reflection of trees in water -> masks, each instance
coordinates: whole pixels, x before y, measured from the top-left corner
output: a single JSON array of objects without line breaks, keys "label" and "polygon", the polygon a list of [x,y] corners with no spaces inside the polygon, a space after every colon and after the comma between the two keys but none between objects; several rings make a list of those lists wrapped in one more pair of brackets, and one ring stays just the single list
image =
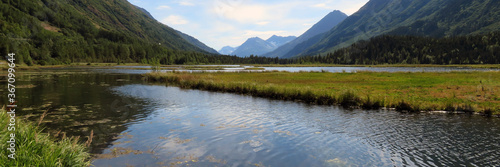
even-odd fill
[{"label": "reflection of trees in water", "polygon": [[[48,111],[44,119],[41,126],[46,127],[45,131],[56,137],[60,138],[63,136],[80,136],[80,141],[85,143],[93,130],[93,138],[90,147],[91,153],[100,153],[114,141],[118,139],[117,136],[127,129],[127,124],[146,117],[151,112],[142,108],[144,102],[137,99],[116,94],[110,90],[111,86],[119,86],[127,84],[141,82],[141,76],[137,75],[124,75],[76,73],[72,74],[44,74],[42,75],[26,75],[22,77],[18,83],[23,84],[32,84],[36,86],[31,88],[23,89],[19,89],[17,93],[20,104],[20,109],[19,116],[24,117],[31,121],[38,121],[43,112]],[[132,92],[141,93],[141,90],[134,90]],[[0,97],[0,101],[5,101],[4,97]]]}]

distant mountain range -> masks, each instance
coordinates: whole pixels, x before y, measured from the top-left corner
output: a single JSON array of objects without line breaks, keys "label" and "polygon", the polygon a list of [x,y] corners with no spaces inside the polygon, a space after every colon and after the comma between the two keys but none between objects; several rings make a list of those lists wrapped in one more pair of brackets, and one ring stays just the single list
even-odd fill
[{"label": "distant mountain range", "polygon": [[223,55],[230,55],[239,47],[224,46],[226,47],[221,48],[218,52]]},{"label": "distant mountain range", "polygon": [[[257,56],[261,56],[266,53],[270,52],[287,43],[297,38],[298,37],[292,36],[284,37],[273,35],[273,36],[266,40],[264,40],[258,37],[250,38],[240,46],[233,49],[236,49],[229,54],[234,55],[235,55],[239,57],[247,57],[251,55]],[[228,53],[231,49],[233,47],[229,47],[227,46],[222,49],[225,49],[218,52],[222,54],[224,54],[222,52]]]},{"label": "distant mountain range", "polygon": [[349,17],[317,39],[312,38],[296,46],[283,57],[290,57],[307,56],[330,53],[336,50],[350,45],[361,40],[366,40],[383,34],[400,35],[410,35],[440,37],[463,35],[467,35],[482,34],[500,30],[500,1],[496,0],[390,0],[371,0],[366,4],[360,10]]},{"label": "distant mountain range", "polygon": [[309,43],[315,43],[320,40],[321,35],[335,27],[338,24],[348,17],[348,16],[340,11],[336,10],[328,14],[317,23],[299,37],[284,45],[278,48],[271,52],[265,54],[262,56],[269,57],[276,57],[285,58],[295,56],[292,54],[287,54],[298,45],[308,40]]}]

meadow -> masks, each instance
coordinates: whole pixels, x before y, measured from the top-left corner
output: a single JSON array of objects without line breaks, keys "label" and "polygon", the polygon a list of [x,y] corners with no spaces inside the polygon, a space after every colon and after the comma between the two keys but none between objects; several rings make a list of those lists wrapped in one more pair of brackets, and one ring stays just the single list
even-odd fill
[{"label": "meadow", "polygon": [[300,72],[296,73],[276,71],[272,72],[237,72],[195,73],[172,72],[166,73],[153,72],[144,75],[147,80],[165,82],[185,88],[224,92],[230,92],[275,99],[299,101],[314,104],[339,105],[350,108],[378,109],[383,108],[406,112],[439,111],[477,113],[489,116],[500,114],[500,72],[419,72],[415,73],[403,72],[392,73],[384,72],[331,73],[323,72]]}]

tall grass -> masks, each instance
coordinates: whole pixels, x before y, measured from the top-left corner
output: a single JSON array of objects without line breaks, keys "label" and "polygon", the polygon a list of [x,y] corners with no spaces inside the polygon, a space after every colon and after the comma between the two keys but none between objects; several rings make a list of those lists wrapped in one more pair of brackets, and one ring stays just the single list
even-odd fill
[{"label": "tall grass", "polygon": [[431,111],[470,112],[476,112],[488,115],[500,115],[500,72],[461,72],[439,73],[408,73],[404,72],[398,73],[374,72],[342,73],[302,72],[297,73],[283,72],[244,72],[188,73],[177,72],[175,73],[150,73],[144,75],[147,80],[165,82],[185,88],[237,93],[283,100],[300,101],[313,104],[338,105],[350,108],[379,109],[383,107],[409,112]]},{"label": "tall grass", "polygon": [[90,158],[89,153],[86,152],[86,147],[83,145],[78,143],[78,138],[64,138],[56,142],[55,139],[46,134],[41,132],[42,130],[39,126],[33,123],[22,120],[16,121],[15,137],[16,141],[16,145],[15,147],[16,151],[15,160],[8,158],[9,151],[6,149],[7,145],[6,143],[10,138],[11,131],[10,133],[7,128],[9,121],[9,117],[4,109],[0,109],[0,141],[2,146],[0,152],[0,166],[53,166],[60,167],[64,166],[79,167],[90,166]]}]

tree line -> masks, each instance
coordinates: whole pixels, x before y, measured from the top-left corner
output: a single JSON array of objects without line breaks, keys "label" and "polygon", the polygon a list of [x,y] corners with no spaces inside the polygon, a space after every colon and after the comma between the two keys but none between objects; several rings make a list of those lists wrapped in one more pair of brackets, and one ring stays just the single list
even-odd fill
[{"label": "tree line", "polygon": [[337,64],[358,64],[362,65],[391,64],[486,64],[500,64],[500,33],[499,31],[481,35],[460,36],[440,38],[413,36],[406,36],[384,35],[372,38],[369,40],[358,41],[350,46],[324,55],[320,55],[297,58],[295,63],[314,63]]}]

